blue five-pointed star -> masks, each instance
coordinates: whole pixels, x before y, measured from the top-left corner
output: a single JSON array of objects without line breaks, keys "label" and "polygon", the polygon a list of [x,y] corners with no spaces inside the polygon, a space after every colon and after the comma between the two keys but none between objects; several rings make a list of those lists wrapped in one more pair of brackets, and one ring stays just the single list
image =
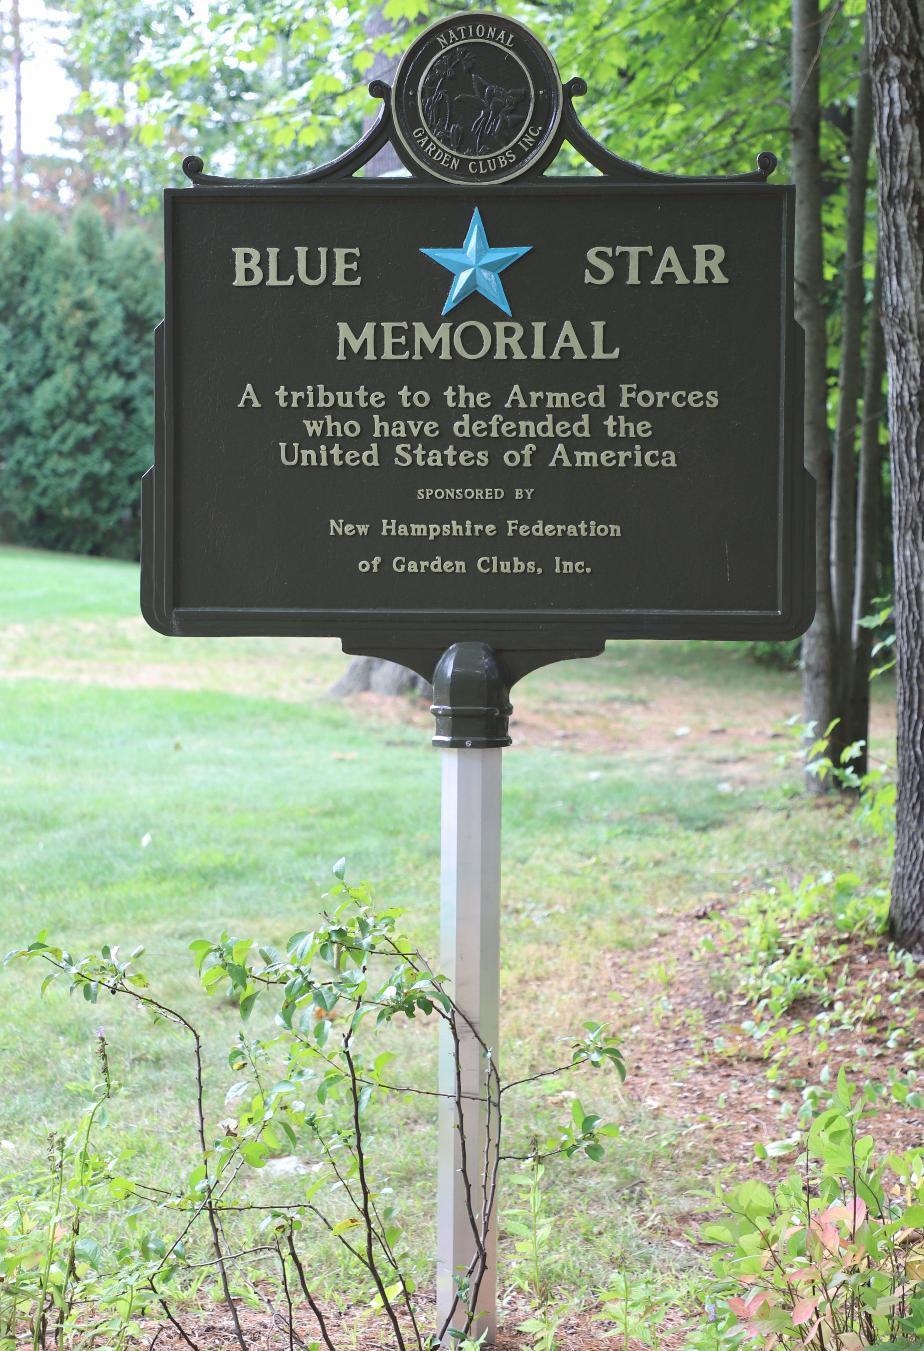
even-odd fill
[{"label": "blue five-pointed star", "polygon": [[421,248],[422,252],[455,275],[442,311],[443,316],[471,294],[481,294],[509,316],[511,311],[499,273],[530,250],[532,246],[493,248],[489,245],[479,210],[475,208],[462,248]]}]

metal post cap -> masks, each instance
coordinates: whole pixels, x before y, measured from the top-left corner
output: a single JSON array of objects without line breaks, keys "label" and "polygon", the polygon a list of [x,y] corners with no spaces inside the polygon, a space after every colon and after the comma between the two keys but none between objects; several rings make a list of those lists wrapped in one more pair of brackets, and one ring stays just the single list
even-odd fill
[{"label": "metal post cap", "polygon": [[483,749],[509,747],[508,722],[512,709],[509,698],[508,682],[493,649],[485,643],[469,641],[454,644],[443,653],[434,671],[432,713],[437,721],[433,745],[438,747]]}]

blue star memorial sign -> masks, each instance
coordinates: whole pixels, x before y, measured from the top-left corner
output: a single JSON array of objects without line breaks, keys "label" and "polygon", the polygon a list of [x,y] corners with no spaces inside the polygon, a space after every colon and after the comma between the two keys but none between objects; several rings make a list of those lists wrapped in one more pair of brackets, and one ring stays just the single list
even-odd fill
[{"label": "blue star memorial sign", "polygon": [[530,250],[532,246],[490,247],[480,214],[476,206],[462,248],[421,248],[421,252],[455,275],[441,314],[445,315],[471,294],[481,294],[509,316],[511,311],[499,273]]}]

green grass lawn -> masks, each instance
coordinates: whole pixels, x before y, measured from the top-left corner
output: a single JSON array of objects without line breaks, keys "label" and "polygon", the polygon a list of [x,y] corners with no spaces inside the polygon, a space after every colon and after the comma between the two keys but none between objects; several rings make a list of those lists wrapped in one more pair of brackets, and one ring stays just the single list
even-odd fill
[{"label": "green grass lawn", "polygon": [[[352,879],[369,878],[381,899],[406,906],[410,931],[433,952],[438,928],[439,755],[431,747],[427,707],[363,698],[345,704],[326,695],[346,662],[334,640],[169,640],[148,631],[137,614],[137,569],[128,564],[0,548],[0,949],[18,947],[43,928],[78,953],[106,942],[146,946],[148,970],[161,996],[178,1004],[208,1035],[209,1108],[217,1118],[228,1082],[227,1051],[239,1024],[235,1009],[200,994],[187,948],[191,940],[228,930],[279,943],[318,914],[334,860],[346,854]],[[818,811],[799,791],[799,770],[780,724],[799,707],[798,675],[759,668],[731,646],[620,642],[594,661],[564,663],[532,675],[514,690],[514,742],[504,766],[503,1053],[507,1078],[558,1057],[556,1040],[587,1016],[611,1017],[610,986],[600,973],[649,957],[676,911],[710,897],[835,865],[851,831],[845,814]],[[55,990],[40,1000],[38,971],[15,967],[0,975],[0,1135],[17,1165],[41,1156],[47,1132],[77,1115],[91,1071],[94,1029],[105,1026],[117,1076],[126,1085],[105,1135],[143,1153],[149,1177],[162,1180],[193,1154],[188,1062],[176,1032],[124,1008],[78,1004]],[[607,1088],[602,1106],[623,1121],[624,1138],[595,1170],[583,1167],[552,1182],[549,1205],[567,1214],[550,1258],[564,1294],[599,1288],[620,1252],[670,1267],[679,1259],[664,1237],[664,1217],[688,1215],[707,1163],[690,1140],[631,1098],[631,1074],[625,1100]],[[423,1260],[432,1242],[433,1122],[427,1109],[384,1117],[378,1141]],[[551,1095],[527,1094],[521,1136],[568,1111]],[[414,1031],[409,1050],[424,1077],[435,1057],[427,1035]],[[642,1213],[624,1199],[626,1186],[642,1175],[650,1200]],[[884,746],[889,732],[889,691],[877,695],[877,730]],[[317,1260],[337,1274],[337,1261],[322,1244]],[[622,1030],[631,1066],[632,1028]]]}]

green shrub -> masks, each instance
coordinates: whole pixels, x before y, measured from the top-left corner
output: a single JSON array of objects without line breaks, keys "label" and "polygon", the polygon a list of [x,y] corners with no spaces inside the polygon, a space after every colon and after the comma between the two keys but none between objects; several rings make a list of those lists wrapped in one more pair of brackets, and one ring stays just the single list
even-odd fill
[{"label": "green shrub", "polygon": [[791,670],[798,668],[801,656],[801,638],[784,641],[752,641],[745,644],[745,648],[750,658],[758,664],[772,669]]},{"label": "green shrub", "polygon": [[863,1351],[867,1348],[921,1348],[924,1336],[924,1150],[877,1157],[873,1137],[867,1132],[869,1104],[848,1085],[842,1070],[831,1106],[816,1116],[806,1136],[801,1164],[772,1191],[764,1182],[752,1178],[730,1188],[716,1188],[723,1215],[703,1235],[722,1249],[714,1264],[717,1281],[706,1300],[713,1319],[710,1340],[698,1340],[695,1345],[734,1346],[754,1340],[767,1351]]},{"label": "green shrub", "polygon": [[[515,1147],[528,1128],[511,1110],[517,1089],[553,1074],[609,1068],[624,1077],[622,1052],[601,1023],[585,1022],[554,1068],[504,1083],[494,1056],[453,1000],[446,981],[399,930],[399,910],[375,908],[369,888],[345,883],[343,860],[336,867],[331,910],[314,930],[293,934],[284,952],[225,934],[190,944],[204,992],[229,996],[239,1007],[243,1025],[228,1056],[235,1116],[209,1119],[204,1092],[202,1034],[183,1013],[161,1001],[137,963],[140,949],[126,957],[110,946],[78,959],[41,936],[4,960],[36,962],[46,973],[42,990],[57,982],[91,1003],[112,996],[173,1027],[191,1065],[189,1115],[197,1146],[194,1166],[161,1187],[143,1178],[144,1162],[96,1142],[115,1086],[104,1036],[98,1035],[96,1072],[77,1130],[51,1133],[45,1165],[23,1177],[3,1179],[5,1199],[0,1202],[0,1351],[10,1351],[30,1338],[33,1347],[122,1349],[148,1316],[180,1327],[182,1309],[204,1280],[225,1305],[244,1351],[235,1299],[269,1300],[282,1333],[292,1336],[295,1314],[313,1315],[327,1351],[336,1351],[319,1304],[310,1261],[318,1232],[339,1246],[354,1274],[356,1293],[380,1319],[395,1351],[431,1351],[443,1343],[451,1312],[471,1334],[479,1288],[488,1266],[487,1234],[495,1211],[498,1169],[509,1163],[529,1164],[537,1183],[530,1214],[539,1217],[538,1186],[545,1160],[599,1160],[618,1129],[575,1101],[569,1119],[542,1142],[530,1128],[526,1150]],[[416,1299],[406,1213],[414,1198],[390,1182],[388,1142],[377,1140],[376,1112],[386,1098],[406,1106],[418,1098],[432,1108],[436,1096],[448,1096],[459,1137],[473,1255],[468,1271],[456,1274],[455,1303],[438,1330],[424,1328],[434,1313]],[[489,1143],[472,1139],[460,1073],[448,1095],[415,1083],[412,1064],[402,1069],[395,1052],[381,1049],[381,1031],[418,1019],[434,1035],[442,1026],[459,1061],[462,1034],[478,1044]],[[307,1160],[298,1182],[271,1194],[266,1190],[273,1155]],[[268,1033],[247,1035],[257,1001],[273,1006]],[[271,1261],[258,1291],[241,1260]],[[529,1233],[525,1254],[538,1270],[538,1238]],[[246,1216],[251,1222],[245,1241],[234,1226]]]},{"label": "green shrub", "polygon": [[6,533],[19,542],[57,550],[94,554],[134,555],[137,551],[140,477],[153,458],[153,371],[152,336],[162,305],[159,259],[150,238],[136,229],[113,233],[91,208],[76,211],[69,229],[46,217],[22,211],[0,225],[0,513]]}]

